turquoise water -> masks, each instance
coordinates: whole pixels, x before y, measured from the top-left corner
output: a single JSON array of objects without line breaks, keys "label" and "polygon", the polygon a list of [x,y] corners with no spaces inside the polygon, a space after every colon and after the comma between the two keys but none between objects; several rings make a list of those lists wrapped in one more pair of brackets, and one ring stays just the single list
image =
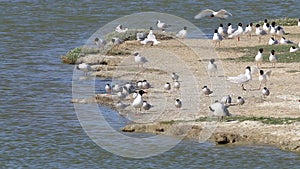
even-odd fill
[{"label": "turquoise water", "polygon": [[[1,57],[0,72],[1,79],[0,84],[0,110],[1,114],[0,129],[0,168],[151,168],[275,168],[297,168],[300,164],[300,154],[283,151],[270,147],[249,146],[243,147],[219,146],[209,143],[201,143],[185,140],[174,148],[160,155],[144,159],[130,159],[114,155],[97,146],[85,133],[81,127],[70,101],[72,97],[72,80],[73,66],[61,64],[60,56],[73,48],[84,44],[91,35],[102,26],[110,21],[129,14],[147,11],[163,12],[179,16],[192,22],[209,35],[212,27],[218,26],[220,20],[207,19],[201,20],[192,20],[193,16],[200,10],[206,8],[218,9],[223,8],[230,11],[235,15],[227,21],[234,23],[241,22],[246,22],[287,16],[292,17],[299,17],[299,1],[267,1],[261,2],[256,0],[240,2],[231,0],[221,1],[181,1],[169,3],[169,1],[154,2],[142,1],[118,1],[112,2],[90,1],[72,1],[67,3],[59,1],[17,1],[0,1],[0,53]],[[116,122],[117,115],[108,109],[103,108],[117,129],[125,124],[126,120],[121,118]],[[97,83],[106,83],[98,78]]]}]

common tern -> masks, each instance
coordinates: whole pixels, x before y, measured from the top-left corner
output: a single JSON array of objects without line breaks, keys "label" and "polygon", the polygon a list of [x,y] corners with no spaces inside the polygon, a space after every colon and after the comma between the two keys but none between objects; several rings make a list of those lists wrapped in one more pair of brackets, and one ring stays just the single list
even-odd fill
[{"label": "common tern", "polygon": [[179,77],[179,75],[177,75],[174,71],[171,75],[172,80],[174,81],[178,81]]},{"label": "common tern", "polygon": [[203,94],[207,96],[208,96],[214,92],[210,90],[207,86],[203,86],[202,89]]},{"label": "common tern", "polygon": [[187,34],[187,27],[185,26],[184,25],[183,29],[178,32],[177,31],[176,37],[179,38],[183,39],[186,38]]},{"label": "common tern", "polygon": [[255,62],[257,63],[257,67],[259,64],[260,66],[263,60],[263,56],[262,54],[263,52],[263,48],[260,48],[258,51],[257,55],[255,57]]},{"label": "common tern", "polygon": [[143,69],[144,64],[149,61],[145,58],[145,57],[140,55],[139,52],[135,52],[134,54],[135,58],[134,57],[135,62],[138,66],[139,68],[140,64]]},{"label": "common tern", "polygon": [[250,66],[247,66],[245,70],[245,73],[243,74],[241,74],[237,76],[231,77],[229,77],[226,79],[233,83],[236,83],[241,84],[242,90],[247,90],[244,88],[244,84],[248,82],[252,79],[251,70]]},{"label": "common tern", "polygon": [[240,96],[238,96],[237,101],[236,100],[237,105],[243,105],[245,102],[244,98],[243,98]]},{"label": "common tern", "polygon": [[300,19],[298,19],[298,25],[300,28]]},{"label": "common tern", "polygon": [[142,83],[142,88],[145,89],[149,89],[150,88],[150,84],[147,80],[143,80]]},{"label": "common tern", "polygon": [[222,103],[217,101],[216,102],[210,105],[209,108],[212,113],[213,113],[213,115],[218,117],[218,121],[222,121],[223,117],[225,116],[229,116],[231,115],[228,110],[228,106],[226,106]]},{"label": "common tern", "polygon": [[227,24],[228,28],[227,26],[227,32],[228,36],[234,32],[236,30],[232,28],[232,24],[230,23]]},{"label": "common tern", "polygon": [[166,82],[164,86],[164,89],[168,91],[171,90],[171,86],[169,82]]},{"label": "common tern", "polygon": [[215,62],[215,59],[210,59],[207,67],[207,72],[208,70],[209,76],[210,76],[214,75],[214,77],[217,71],[217,65],[213,62]]},{"label": "common tern", "polygon": [[145,33],[140,32],[136,34],[137,40],[139,41],[143,41],[146,37]]},{"label": "common tern", "polygon": [[245,34],[251,38],[252,37],[253,27],[253,23],[251,22],[250,24],[246,26],[244,33]]},{"label": "common tern", "polygon": [[270,94],[270,92],[268,88],[266,87],[265,86],[262,90],[262,93],[264,97],[267,96],[271,95]]},{"label": "common tern", "polygon": [[209,16],[210,17],[215,17],[225,19],[230,16],[232,16],[232,14],[227,11],[223,9],[219,10],[220,11],[215,11],[210,9],[206,9],[204,10],[203,10],[195,16],[194,15],[194,19],[198,19]]},{"label": "common tern", "polygon": [[182,107],[182,101],[180,99],[176,99],[175,102],[175,107],[179,109]]},{"label": "common tern", "polygon": [[263,27],[262,27],[264,31],[269,32],[270,30],[270,24],[269,24],[267,19],[265,19],[264,22]]},{"label": "common tern", "polygon": [[275,54],[275,50],[272,50],[269,57],[269,61],[272,63],[272,67],[275,67],[276,62],[278,62],[278,58]]},{"label": "common tern", "polygon": [[91,66],[89,64],[85,63],[80,63],[82,64],[79,64],[76,68],[79,70],[83,71],[85,76],[87,76],[88,72],[93,70]]},{"label": "common tern", "polygon": [[115,38],[111,38],[113,39],[111,40],[114,45],[119,45],[123,43],[124,41],[122,39],[114,37]]},{"label": "common tern", "polygon": [[225,37],[225,32],[223,26],[223,24],[220,24],[218,28],[218,33],[223,37]]}]

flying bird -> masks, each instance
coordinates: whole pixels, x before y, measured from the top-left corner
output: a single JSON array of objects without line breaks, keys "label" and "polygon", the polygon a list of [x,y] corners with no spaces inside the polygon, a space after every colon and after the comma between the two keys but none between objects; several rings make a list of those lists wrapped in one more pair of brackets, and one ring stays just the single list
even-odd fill
[{"label": "flying bird", "polygon": [[203,10],[195,16],[194,15],[194,19],[201,19],[201,18],[209,16],[210,17],[215,17],[223,19],[225,19],[230,16],[232,16],[232,14],[227,11],[223,9],[219,10],[220,11],[215,11],[210,9],[206,9],[204,10]]}]

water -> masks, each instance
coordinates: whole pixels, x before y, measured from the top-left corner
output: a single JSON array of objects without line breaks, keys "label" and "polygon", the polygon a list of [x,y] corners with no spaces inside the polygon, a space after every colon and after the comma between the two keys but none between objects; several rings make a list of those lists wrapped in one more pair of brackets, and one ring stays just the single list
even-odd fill
[{"label": "water", "polygon": [[[0,153],[0,167],[7,168],[27,167],[32,168],[148,168],[206,168],[210,167],[217,168],[229,167],[250,168],[271,168],[275,166],[279,168],[297,168],[300,164],[300,158],[299,154],[283,151],[270,147],[256,147],[250,146],[242,147],[216,146],[210,143],[201,144],[191,141],[184,141],[172,149],[158,156],[144,159],[132,159],[120,157],[105,151],[96,145],[85,133],[79,123],[71,101],[71,86],[73,66],[61,64],[60,57],[72,48],[83,45],[88,38],[99,28],[110,21],[129,14],[145,11],[165,12],[179,16],[191,21],[205,32],[210,33],[210,28],[219,24],[219,20],[208,19],[200,20],[192,20],[193,16],[202,9],[207,8],[219,9],[223,8],[231,11],[234,15],[228,22],[236,23],[241,21],[246,22],[287,16],[292,17],[299,17],[299,3],[295,0],[282,1],[276,0],[261,2],[257,0],[247,1],[228,0],[224,1],[180,1],[169,4],[168,1],[157,2],[143,1],[121,1],[117,2],[85,1],[78,0],[70,2],[53,1],[23,0],[8,1],[2,0],[0,4],[0,52],[1,57],[0,72],[0,90],[1,94],[0,103],[1,120],[0,125],[1,146]],[[121,127],[125,122],[124,118],[116,127]]]}]

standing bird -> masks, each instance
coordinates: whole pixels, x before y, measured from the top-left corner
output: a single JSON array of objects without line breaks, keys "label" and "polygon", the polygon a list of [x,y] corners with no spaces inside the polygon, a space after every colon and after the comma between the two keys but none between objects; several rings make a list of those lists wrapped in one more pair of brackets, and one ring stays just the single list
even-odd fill
[{"label": "standing bird", "polygon": [[266,87],[267,80],[270,78],[271,74],[272,71],[270,70],[266,72],[265,72],[262,70],[260,70],[259,81],[260,82],[258,90],[259,89],[261,89],[261,86],[263,82]]},{"label": "standing bird", "polygon": [[278,42],[275,38],[274,40],[274,37],[271,37],[268,42],[268,45],[274,45],[278,44]]},{"label": "standing bird", "polygon": [[180,88],[180,82],[179,81],[175,81],[173,87],[175,88],[173,89],[179,90]]},{"label": "standing bird", "polygon": [[147,111],[148,109],[149,111],[151,107],[154,107],[146,101],[143,101],[142,108]]},{"label": "standing bird", "polygon": [[88,72],[93,70],[91,67],[91,66],[86,63],[83,63],[79,64],[76,68],[79,70],[83,71],[85,76],[87,76]]},{"label": "standing bird", "polygon": [[143,65],[147,62],[149,61],[144,57],[142,56],[137,52],[134,53],[135,59],[134,57],[136,64],[137,62],[137,64],[139,68],[140,64],[143,69]]},{"label": "standing bird", "polygon": [[243,105],[245,102],[244,98],[243,98],[240,96],[238,96],[237,101],[237,105]]},{"label": "standing bird", "polygon": [[237,41],[240,41],[240,35],[243,34],[244,30],[243,31],[242,23],[239,23],[238,26],[237,30],[233,32],[233,33],[228,36],[228,38],[233,38],[237,37]]},{"label": "standing bird", "polygon": [[257,66],[261,65],[262,61],[263,61],[263,57],[262,52],[263,54],[263,48],[260,48],[258,51],[257,55],[255,57],[255,61],[257,64]]},{"label": "standing bird", "polygon": [[291,41],[286,39],[285,37],[281,37],[280,42],[279,40],[280,44],[293,44],[295,43]]},{"label": "standing bird", "polygon": [[285,33],[283,27],[279,26],[278,25],[276,32],[276,36],[278,37],[282,37]]},{"label": "standing bird", "polygon": [[275,22],[272,22],[270,28],[270,34],[275,36],[277,29],[277,27]]},{"label": "standing bird", "polygon": [[143,80],[142,83],[142,88],[144,89],[148,89],[152,86],[150,84],[147,80]]},{"label": "standing bird", "polygon": [[172,80],[174,81],[178,81],[179,77],[179,75],[177,75],[174,71],[171,76]]},{"label": "standing bird", "polygon": [[187,27],[185,26],[184,25],[183,29],[178,32],[177,31],[176,37],[179,38],[183,39],[186,38],[187,34]]},{"label": "standing bird", "polygon": [[213,115],[218,117],[218,121],[221,121],[222,120],[224,116],[229,116],[231,115],[228,110],[228,106],[226,106],[222,103],[217,101],[216,102],[210,105],[209,108],[212,113],[213,111]]},{"label": "standing bird", "polygon": [[217,43],[220,48],[220,43],[223,39],[221,35],[219,34],[217,29],[215,29],[214,34],[212,39],[215,44],[216,47]]},{"label": "standing bird", "polygon": [[262,27],[264,31],[269,32],[270,30],[270,24],[269,24],[267,19],[265,19],[264,22],[263,27]]},{"label": "standing bird", "polygon": [[232,34],[232,33],[236,30],[232,28],[232,24],[230,23],[227,24],[228,28],[227,26],[227,32],[228,36]]},{"label": "standing bird", "polygon": [[252,36],[253,27],[252,29],[253,26],[253,23],[251,22],[250,24],[246,26],[244,33],[245,34],[251,38]]},{"label": "standing bird", "polygon": [[176,99],[175,102],[175,107],[179,109],[182,107],[182,101],[180,99]]},{"label": "standing bird", "polygon": [[110,85],[111,84],[106,84],[105,86],[105,90],[107,94],[111,94],[112,89]]},{"label": "standing bird", "polygon": [[114,45],[119,45],[123,43],[124,41],[122,39],[114,37],[115,38],[111,38],[113,39],[111,40]]},{"label": "standing bird", "polygon": [[245,70],[245,73],[243,74],[241,74],[237,76],[231,77],[229,77],[226,79],[233,83],[236,83],[241,84],[242,90],[246,91],[245,90],[247,89],[244,88],[244,84],[250,81],[251,80],[252,80],[251,70],[250,66],[247,66]]},{"label": "standing bird", "polygon": [[272,63],[272,67],[276,68],[275,67],[276,62],[278,62],[278,58],[275,54],[275,50],[272,50],[269,57],[269,61]]},{"label": "standing bird", "polygon": [[143,104],[143,100],[142,95],[146,93],[145,91],[141,90],[140,90],[137,95],[132,104],[132,108],[133,107],[137,109],[140,109],[140,112]]},{"label": "standing bird", "polygon": [[115,31],[119,33],[123,33],[127,31],[129,29],[127,28],[123,28],[123,27],[120,23],[115,29]]},{"label": "standing bird", "polygon": [[153,44],[150,45],[156,45],[160,43],[159,40],[158,42],[153,32],[153,28],[151,27],[150,26],[150,30],[147,36],[144,40],[140,41],[140,43],[145,45],[149,42]]},{"label": "standing bird", "polygon": [[262,93],[264,97],[267,96],[271,95],[270,94],[270,92],[268,88],[266,87],[265,86],[262,90]]},{"label": "standing bird", "polygon": [[256,24],[256,28],[255,33],[258,37],[259,42],[258,40],[259,44],[261,41],[262,36],[267,35],[267,32],[265,30],[261,29],[260,24]]},{"label": "standing bird", "polygon": [[207,86],[203,86],[202,91],[204,95],[208,96],[214,92],[210,90]]},{"label": "standing bird", "polygon": [[222,9],[218,11],[214,11],[210,9],[206,9],[204,10],[203,10],[195,16],[194,15],[194,19],[198,19],[209,16],[210,17],[216,17],[220,18],[225,19],[230,16],[232,16],[232,14],[223,9]]},{"label": "standing bird", "polygon": [[213,74],[215,77],[215,75],[217,71],[217,65],[213,62],[215,62],[215,59],[210,59],[207,67],[207,68],[210,78]]},{"label": "standing bird", "polygon": [[157,27],[163,31],[169,26],[167,24],[162,22],[159,20],[157,20],[156,25]]},{"label": "standing bird", "polygon": [[164,86],[164,89],[168,91],[171,90],[171,86],[169,82],[166,82]]},{"label": "standing bird", "polygon": [[299,50],[299,48],[294,47],[296,46],[291,46],[289,52],[290,50],[290,54],[291,53],[295,52]]},{"label": "standing bird", "polygon": [[298,19],[298,25],[300,28],[300,19]]},{"label": "standing bird", "polygon": [[97,38],[94,39],[95,45],[99,48],[104,47],[107,43],[105,40]]},{"label": "standing bird", "polygon": [[222,35],[220,36],[225,37],[225,32],[223,26],[223,24],[220,24],[218,28],[218,31],[219,35]]}]

